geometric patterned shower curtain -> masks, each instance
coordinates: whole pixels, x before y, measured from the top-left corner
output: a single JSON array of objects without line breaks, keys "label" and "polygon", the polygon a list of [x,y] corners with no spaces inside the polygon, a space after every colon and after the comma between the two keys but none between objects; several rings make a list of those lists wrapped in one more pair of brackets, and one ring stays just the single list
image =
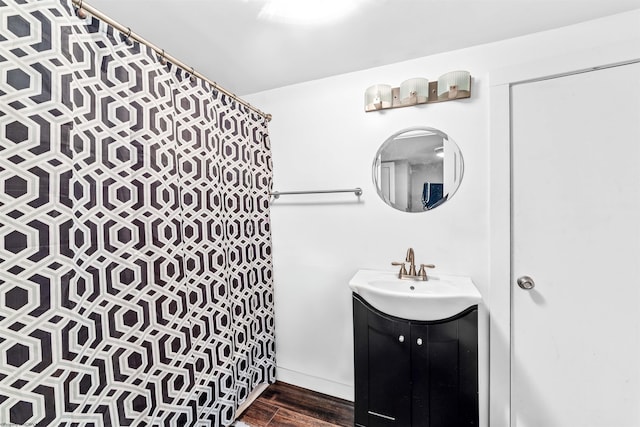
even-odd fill
[{"label": "geometric patterned shower curtain", "polygon": [[275,381],[273,294],[269,206],[271,159],[266,119],[170,64],[162,65],[153,51],[93,18],[79,20],[69,0],[0,0],[0,425],[60,426],[229,426],[238,406],[259,383]]}]

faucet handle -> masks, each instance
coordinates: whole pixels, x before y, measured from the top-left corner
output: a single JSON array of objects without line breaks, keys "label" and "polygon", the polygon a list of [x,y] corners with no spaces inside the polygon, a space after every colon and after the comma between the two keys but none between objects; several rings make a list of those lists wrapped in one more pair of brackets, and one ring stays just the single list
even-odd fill
[{"label": "faucet handle", "polygon": [[407,275],[408,274],[404,262],[392,262],[391,265],[396,266],[401,266],[399,274],[399,278],[402,278],[403,275]]},{"label": "faucet handle", "polygon": [[420,269],[418,273],[418,275],[422,277],[423,280],[427,280],[426,268],[435,268],[435,265],[433,264],[420,264]]}]

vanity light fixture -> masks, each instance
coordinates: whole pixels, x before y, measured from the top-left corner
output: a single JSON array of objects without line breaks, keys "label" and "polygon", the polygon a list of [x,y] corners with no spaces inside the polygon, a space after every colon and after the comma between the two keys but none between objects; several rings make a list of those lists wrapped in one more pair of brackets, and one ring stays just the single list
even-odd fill
[{"label": "vanity light fixture", "polygon": [[429,81],[425,78],[411,78],[401,83],[400,88],[400,100],[402,104],[413,105],[427,102],[429,95]]},{"label": "vanity light fixture", "polygon": [[365,96],[365,111],[373,111],[383,109],[392,108],[392,90],[391,86],[384,84],[378,84],[370,87],[366,89]]},{"label": "vanity light fixture", "polygon": [[365,112],[375,111],[417,105],[448,101],[458,99],[471,98],[471,77],[468,71],[453,71],[443,75],[436,81],[431,82],[425,78],[411,78],[402,82],[400,87],[393,88],[385,84],[374,85],[365,90]]},{"label": "vanity light fixture", "polygon": [[470,73],[466,71],[452,71],[440,76],[438,80],[438,100],[445,100],[456,99],[460,97],[459,95],[466,95],[467,98],[470,94],[471,82]]}]

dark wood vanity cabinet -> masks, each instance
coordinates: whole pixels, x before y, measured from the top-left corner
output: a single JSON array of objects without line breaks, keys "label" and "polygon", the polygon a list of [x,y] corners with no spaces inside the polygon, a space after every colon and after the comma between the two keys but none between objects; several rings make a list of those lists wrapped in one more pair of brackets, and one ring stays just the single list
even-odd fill
[{"label": "dark wood vanity cabinet", "polygon": [[384,427],[390,426],[409,427],[451,427],[478,426],[478,355],[477,306],[472,307],[451,318],[437,321],[415,321],[402,319],[384,314],[372,307],[357,294],[353,294],[355,361],[355,426]]}]

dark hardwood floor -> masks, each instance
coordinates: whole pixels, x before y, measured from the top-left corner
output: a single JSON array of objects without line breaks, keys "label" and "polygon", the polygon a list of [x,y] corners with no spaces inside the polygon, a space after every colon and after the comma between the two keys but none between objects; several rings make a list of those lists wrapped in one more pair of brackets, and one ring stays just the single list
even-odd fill
[{"label": "dark hardwood floor", "polygon": [[348,401],[319,393],[281,382],[277,382],[268,387],[245,411],[238,420],[243,422],[253,427],[330,427],[334,426],[347,427],[353,426],[353,403]]}]

